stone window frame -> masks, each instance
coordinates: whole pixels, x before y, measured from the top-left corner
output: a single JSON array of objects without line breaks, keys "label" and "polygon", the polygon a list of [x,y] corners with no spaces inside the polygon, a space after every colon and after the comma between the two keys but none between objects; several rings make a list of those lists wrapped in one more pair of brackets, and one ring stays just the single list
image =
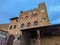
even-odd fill
[{"label": "stone window frame", "polygon": [[38,13],[36,13],[38,12],[34,13],[34,17],[38,17]]},{"label": "stone window frame", "polygon": [[22,38],[21,34],[18,38],[17,36],[17,40],[21,40]]},{"label": "stone window frame", "polygon": [[14,25],[14,29],[16,29],[16,25]]},{"label": "stone window frame", "polygon": [[23,22],[21,25],[21,28],[25,28],[23,27],[25,26]]},{"label": "stone window frame", "polygon": [[32,17],[34,17],[34,13],[32,11],[31,16]]},{"label": "stone window frame", "polygon": [[9,29],[12,29],[12,26],[10,26]]},{"label": "stone window frame", "polygon": [[34,26],[38,26],[38,21],[34,21]]},{"label": "stone window frame", "polygon": [[29,21],[27,24],[27,27],[30,27],[31,25],[31,23]]},{"label": "stone window frame", "polygon": [[18,19],[15,21],[18,22]]},{"label": "stone window frame", "polygon": [[38,17],[38,12],[32,12],[31,15],[31,17]]},{"label": "stone window frame", "polygon": [[25,19],[29,19],[29,16],[25,16]]}]

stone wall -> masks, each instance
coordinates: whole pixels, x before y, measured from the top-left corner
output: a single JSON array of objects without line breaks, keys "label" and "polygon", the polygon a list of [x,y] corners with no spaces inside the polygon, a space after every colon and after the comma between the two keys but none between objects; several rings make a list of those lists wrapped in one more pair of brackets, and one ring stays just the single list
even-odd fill
[{"label": "stone wall", "polygon": [[43,38],[42,37],[41,44],[42,45],[60,45],[60,36],[55,36],[57,37],[53,37],[47,38],[49,37]]}]

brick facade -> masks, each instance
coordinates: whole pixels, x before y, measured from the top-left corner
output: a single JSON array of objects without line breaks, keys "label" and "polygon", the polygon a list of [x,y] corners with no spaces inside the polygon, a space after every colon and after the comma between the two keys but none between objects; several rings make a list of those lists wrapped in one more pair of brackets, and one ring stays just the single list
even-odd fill
[{"label": "brick facade", "polygon": [[[14,39],[12,40],[13,41],[13,45],[54,45],[57,44],[57,43],[60,44],[59,42],[60,41],[59,36],[57,37],[57,36],[54,37],[55,34],[58,34],[56,33],[57,31],[56,32],[53,31],[52,33],[52,30],[59,30],[60,26],[57,25],[57,26],[56,25],[53,25],[51,26],[48,17],[46,6],[44,2],[38,5],[38,8],[37,9],[33,9],[34,10],[26,11],[26,12],[21,11],[19,17],[15,17],[10,19],[10,23],[9,26],[6,26],[5,28],[4,26],[1,26],[4,27],[4,28],[2,28],[3,30],[7,30],[9,34],[9,36],[11,36],[12,35],[12,37],[14,37],[14,38],[11,38],[11,39]],[[53,35],[53,37],[52,36],[48,38],[48,37],[45,37],[43,35],[45,35],[46,36],[47,35],[47,32],[49,34],[51,33]],[[8,41],[10,41],[10,42],[7,43],[7,45],[10,43],[12,45],[12,42],[10,41],[10,37],[9,37]],[[7,29],[7,28],[9,28]],[[51,36],[49,35],[49,36]],[[55,26],[56,26],[56,27]],[[57,27],[58,26],[58,27]],[[59,27],[59,28],[58,27]],[[51,32],[50,31],[51,31]],[[46,35],[45,34],[46,34]],[[60,35],[60,34],[59,34]],[[53,42],[52,42],[53,41]]]}]

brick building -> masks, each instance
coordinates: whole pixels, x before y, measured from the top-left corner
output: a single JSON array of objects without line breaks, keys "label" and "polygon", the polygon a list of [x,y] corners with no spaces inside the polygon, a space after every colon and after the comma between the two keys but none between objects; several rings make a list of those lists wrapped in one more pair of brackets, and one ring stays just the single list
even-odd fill
[{"label": "brick building", "polygon": [[8,30],[9,36],[8,40],[7,45],[9,44],[10,45],[60,45],[59,41],[60,43],[60,38],[59,40],[60,36],[59,38],[60,32],[59,34],[60,30],[59,27],[60,29],[60,24],[54,25],[50,25],[50,23],[48,17],[47,11],[45,3],[40,3],[42,4],[39,4],[37,9],[35,9],[28,11],[25,12],[21,11],[19,17],[15,17],[10,19],[10,23],[8,28],[7,26]]},{"label": "brick building", "polygon": [[8,30],[9,24],[0,24],[0,35],[4,35],[5,36],[9,35]]},{"label": "brick building", "polygon": [[9,24],[0,24],[0,44],[3,44],[1,45],[5,44],[6,45],[9,33],[8,34],[8,30]]}]

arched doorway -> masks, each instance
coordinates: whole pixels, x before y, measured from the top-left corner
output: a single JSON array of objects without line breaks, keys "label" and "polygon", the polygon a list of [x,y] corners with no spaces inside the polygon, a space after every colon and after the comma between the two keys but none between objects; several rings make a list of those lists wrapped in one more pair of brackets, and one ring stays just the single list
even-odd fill
[{"label": "arched doorway", "polygon": [[13,41],[15,38],[15,36],[14,35],[10,35],[7,42],[7,45],[13,45]]}]

